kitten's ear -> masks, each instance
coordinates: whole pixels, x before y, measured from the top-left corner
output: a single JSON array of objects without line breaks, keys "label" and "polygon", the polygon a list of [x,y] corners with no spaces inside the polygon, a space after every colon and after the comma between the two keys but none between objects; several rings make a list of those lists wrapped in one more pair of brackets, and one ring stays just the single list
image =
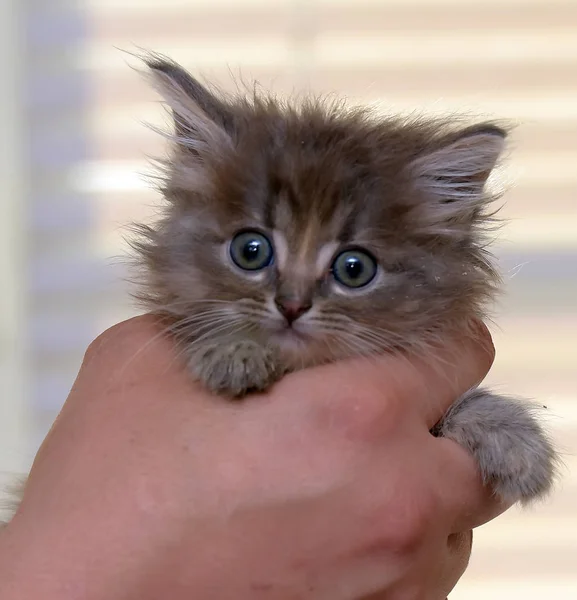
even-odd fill
[{"label": "kitten's ear", "polygon": [[411,165],[417,187],[431,198],[436,198],[443,203],[459,202],[469,204],[483,200],[483,190],[489,176],[496,165],[504,149],[507,132],[500,127],[490,124],[482,124],[464,130],[447,141],[443,146],[417,158]]},{"label": "kitten's ear", "polygon": [[231,136],[233,125],[233,115],[225,104],[181,67],[168,59],[154,55],[145,57],[145,63],[148,68],[155,86],[171,109],[173,114],[176,137],[178,143],[192,150],[210,149],[217,150],[224,145],[230,145],[232,140]]}]

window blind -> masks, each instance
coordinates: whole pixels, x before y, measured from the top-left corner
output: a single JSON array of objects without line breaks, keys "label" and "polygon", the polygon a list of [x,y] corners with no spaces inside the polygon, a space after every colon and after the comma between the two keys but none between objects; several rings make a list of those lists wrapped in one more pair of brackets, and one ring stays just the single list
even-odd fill
[{"label": "window blind", "polygon": [[233,78],[256,79],[266,88],[288,93],[305,89],[343,94],[356,103],[373,103],[382,111],[421,109],[431,112],[466,111],[483,116],[511,118],[519,124],[507,173],[515,185],[507,195],[503,216],[510,220],[495,245],[507,283],[507,295],[497,310],[495,336],[499,356],[489,380],[501,389],[540,399],[550,408],[550,423],[566,454],[567,469],[563,485],[551,502],[526,513],[514,511],[478,532],[470,571],[451,597],[456,600],[538,598],[546,594],[559,600],[575,598],[577,543],[577,373],[574,346],[577,335],[577,144],[577,2],[571,0],[74,0],[26,0],[27,82],[30,262],[29,268],[30,356],[33,379],[29,403],[32,408],[33,446],[40,441],[68,392],[87,343],[106,326],[133,314],[121,262],[111,258],[123,255],[122,226],[133,219],[148,219],[160,201],[141,175],[149,170],[146,156],[162,154],[162,141],[143,126],[143,121],[162,126],[166,118],[155,95],[130,65],[136,64],[128,52],[144,48],[161,52],[227,89],[235,89]]}]

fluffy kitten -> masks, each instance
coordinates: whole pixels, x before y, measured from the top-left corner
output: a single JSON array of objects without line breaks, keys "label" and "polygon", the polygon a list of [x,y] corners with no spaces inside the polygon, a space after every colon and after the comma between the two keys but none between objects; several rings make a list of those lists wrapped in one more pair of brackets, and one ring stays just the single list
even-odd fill
[{"label": "fluffy kitten", "polygon": [[[191,373],[215,393],[236,397],[266,388],[288,371],[345,357],[392,351],[422,350],[449,333],[466,330],[474,318],[480,319],[500,283],[485,245],[493,198],[485,185],[504,148],[506,130],[491,122],[464,127],[456,120],[382,118],[366,110],[310,99],[291,105],[268,96],[228,97],[212,92],[171,61],[154,56],[147,59],[148,70],[174,115],[174,133],[161,189],[167,201],[165,217],[153,227],[142,227],[135,245],[146,271],[145,298],[148,307],[165,314],[188,359]],[[457,401],[433,432],[460,442],[475,455],[484,478],[505,500],[526,502],[546,494],[553,482],[556,458],[552,446],[528,404],[475,388]]]},{"label": "fluffy kitten", "polygon": [[[167,202],[165,216],[153,227],[141,226],[135,244],[146,278],[141,297],[149,308],[164,315],[188,359],[191,373],[215,393],[234,397],[265,389],[289,371],[346,357],[426,349],[448,334],[466,331],[474,318],[482,319],[499,282],[485,243],[494,198],[485,185],[503,150],[506,131],[492,122],[463,127],[455,120],[382,118],[368,111],[310,99],[294,105],[263,95],[227,98],[209,91],[179,66],[158,56],[146,60],[154,81],[175,116],[171,153],[166,162],[162,190]],[[475,455],[485,481],[505,500],[527,502],[548,493],[554,479],[556,454],[530,406],[523,402],[474,388],[455,403],[432,433],[456,440]]]}]

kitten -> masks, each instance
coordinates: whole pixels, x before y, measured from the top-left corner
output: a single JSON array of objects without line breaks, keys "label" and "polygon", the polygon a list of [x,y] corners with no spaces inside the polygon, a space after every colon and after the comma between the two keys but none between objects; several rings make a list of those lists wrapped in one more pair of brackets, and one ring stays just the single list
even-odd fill
[{"label": "kitten", "polygon": [[[487,189],[486,182],[504,150],[506,130],[492,122],[463,127],[458,120],[381,118],[367,110],[309,99],[295,105],[254,93],[249,97],[229,97],[210,91],[174,62],[152,55],[145,60],[152,78],[171,110],[174,120],[170,159],[166,160],[162,191],[167,202],[165,215],[155,227],[139,227],[140,238],[133,242],[147,274],[142,296],[148,307],[167,316],[173,332],[186,354],[191,374],[213,392],[234,397],[265,389],[289,371],[346,357],[410,350],[423,350],[447,334],[467,330],[473,319],[481,319],[500,282],[485,244],[495,198]],[[555,476],[556,453],[530,406],[523,402],[474,388],[456,402],[432,433],[458,441],[476,456],[484,479],[503,500],[527,502],[547,494]]]},{"label": "kitten", "polygon": [[[153,55],[146,60],[152,78],[175,117],[170,155],[165,164],[162,191],[167,201],[164,217],[154,227],[140,226],[133,244],[146,277],[140,296],[148,308],[163,315],[186,356],[191,374],[216,394],[235,397],[266,389],[289,371],[349,357],[416,350],[423,352],[448,334],[467,331],[474,319],[481,319],[500,282],[485,244],[495,198],[485,186],[504,149],[506,130],[492,122],[463,127],[458,120],[381,118],[370,111],[308,98],[299,104],[283,103],[269,96],[227,97],[210,91],[175,63]],[[458,400],[432,432],[461,443],[476,457],[484,480],[507,502],[528,502],[548,493],[555,477],[556,453],[530,406],[524,402],[475,388]]]}]

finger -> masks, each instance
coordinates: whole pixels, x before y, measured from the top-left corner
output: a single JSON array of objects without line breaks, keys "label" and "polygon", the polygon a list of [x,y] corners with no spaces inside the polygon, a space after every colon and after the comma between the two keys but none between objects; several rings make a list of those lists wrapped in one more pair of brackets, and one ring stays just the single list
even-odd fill
[{"label": "finger", "polygon": [[[166,414],[183,420],[198,408],[189,399],[198,397],[202,392],[195,389],[188,375],[179,362],[174,344],[164,334],[164,326],[151,314],[131,319],[115,325],[97,337],[90,345],[86,352],[79,372],[68,397],[42,445],[40,453],[50,447],[54,438],[57,446],[64,439],[75,440],[81,435],[88,435],[87,431],[97,429],[96,424],[111,431],[121,429],[128,435],[131,426],[155,423],[155,431],[159,430],[158,413]],[[166,410],[166,397],[171,398],[171,411]]]},{"label": "finger", "polygon": [[[162,335],[163,327],[156,317],[145,315],[116,324],[97,337],[90,345],[86,352],[80,369],[71,391],[44,442],[42,448],[50,446],[52,438],[69,437],[71,441],[78,437],[78,432],[95,423],[100,423],[104,426],[121,423],[123,419],[134,421],[137,414],[140,421],[148,405],[146,399],[158,397],[164,404],[167,395],[183,386],[186,392],[187,376],[178,368],[170,369],[174,363],[175,351],[171,342]],[[122,406],[133,402],[138,402],[138,413],[128,413]],[[157,394],[147,392],[156,386],[161,388]],[[75,433],[62,436],[62,430]]]},{"label": "finger", "polygon": [[287,377],[287,385],[292,387],[296,397],[302,396],[321,399],[330,396],[333,402],[362,400],[361,404],[366,408],[372,403],[399,402],[405,412],[410,405],[417,411],[428,429],[435,425],[459,396],[480,382],[488,373],[494,358],[494,350],[490,334],[484,325],[477,323],[459,339],[449,339],[443,344],[431,344],[419,355],[399,354],[348,360],[307,370]]},{"label": "finger", "polygon": [[484,484],[475,459],[468,451],[452,440],[439,438],[431,440],[439,454],[437,463],[440,467],[438,475],[438,488],[446,514],[450,515],[451,521],[450,526],[451,532],[456,533],[473,529],[493,519],[512,506],[502,501],[495,496],[490,486]]},{"label": "finger", "polygon": [[469,530],[461,533],[451,534],[448,538],[446,546],[446,556],[439,572],[439,576],[438,589],[437,593],[439,598],[447,598],[465,572],[468,566],[472,549],[472,531]]},{"label": "finger", "polygon": [[[450,534],[443,547],[437,548],[434,555],[429,548],[427,558],[428,567],[426,574],[421,572],[421,585],[426,586],[427,598],[438,600],[448,600],[448,596],[465,572],[469,562],[472,548],[472,531],[467,531],[462,533]],[[403,581],[398,590],[385,589],[362,597],[362,600],[392,600],[392,598],[406,598],[407,582]],[[418,575],[414,572],[411,577],[415,579]],[[434,561],[434,566],[430,563]]]},{"label": "finger", "polygon": [[484,324],[477,322],[459,338],[447,339],[444,345],[430,346],[423,355],[414,357],[410,362],[400,361],[395,381],[400,382],[411,377],[411,369],[419,374],[413,377],[413,385],[407,388],[405,394],[412,393],[412,402],[423,419],[428,429],[432,428],[442,417],[457,398],[483,380],[491,368],[495,355],[495,351],[489,331]]},{"label": "finger", "polygon": [[[170,397],[174,399],[174,404],[178,404],[178,398],[184,394],[189,394],[194,383],[188,374],[178,348],[168,334],[166,323],[154,315],[142,315],[117,324],[100,334],[90,345],[85,354],[82,364],[70,395],[65,404],[65,408],[76,403],[84,404],[85,397],[98,396],[100,405],[118,403],[120,399],[129,402],[138,396],[139,390],[148,390],[147,397],[154,401],[155,397],[151,390],[158,390],[158,400]],[[202,388],[197,391],[202,394]]]},{"label": "finger", "polygon": [[136,373],[140,376],[156,377],[172,367],[172,371],[182,371],[182,366],[176,359],[178,351],[173,341],[168,334],[169,330],[161,318],[151,314],[147,314],[132,318],[112,326],[97,337],[90,345],[86,351],[82,365],[82,369],[92,371],[101,370],[104,363],[112,375],[117,374],[123,376],[127,373]]}]

